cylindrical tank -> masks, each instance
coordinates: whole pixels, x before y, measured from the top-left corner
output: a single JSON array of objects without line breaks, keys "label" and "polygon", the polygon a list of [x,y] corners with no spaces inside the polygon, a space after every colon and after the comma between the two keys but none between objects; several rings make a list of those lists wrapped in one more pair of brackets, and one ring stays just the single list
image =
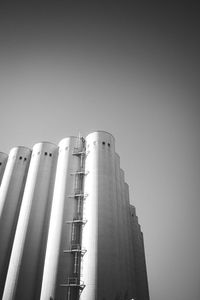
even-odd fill
[{"label": "cylindrical tank", "polygon": [[2,178],[3,176],[7,161],[8,157],[8,155],[6,153],[0,152],[0,186],[1,184]]},{"label": "cylindrical tank", "polygon": [[51,143],[45,142],[34,145],[29,169],[23,198],[13,246],[5,285],[3,297],[4,300],[12,300],[16,299],[25,300],[39,299],[44,261],[49,220],[50,211],[53,191],[57,156],[57,146]]},{"label": "cylindrical tank", "polygon": [[115,226],[116,222],[116,208],[117,204],[116,197],[115,166],[115,144],[113,136],[106,132],[101,131],[89,134],[86,139],[87,154],[85,164],[85,169],[88,173],[85,179],[85,194],[88,195],[84,204],[84,218],[87,222],[83,229],[82,245],[87,251],[83,257],[82,262],[82,277],[84,281],[85,287],[82,292],[80,298],[82,300],[107,299],[114,300],[116,296],[116,292],[113,286],[116,287],[117,277],[117,253],[116,230]]},{"label": "cylindrical tank", "polygon": [[[0,188],[0,253],[0,298],[2,297],[3,289],[5,281],[11,253],[14,236],[19,213],[27,174],[30,159],[31,151],[30,149],[23,147],[15,147],[10,151],[8,161],[5,169],[4,174]],[[1,166],[5,165],[6,159],[6,155],[1,156],[1,160],[2,164]]]},{"label": "cylindrical tank", "polygon": [[[78,199],[76,199],[75,194],[80,186],[78,186],[78,180],[77,176],[81,176],[81,156],[78,154],[81,147],[82,146],[77,137],[69,137],[60,141],[59,146],[59,153],[56,174],[55,184],[50,221],[47,246],[41,294],[40,298],[41,300],[52,299],[58,299],[62,300],[67,299],[77,299],[74,293],[80,292],[75,288],[70,288],[65,285],[69,282],[69,278],[77,278],[76,270],[74,270],[75,256],[75,252],[71,252],[73,240],[72,241],[73,220],[77,220],[77,203]],[[70,294],[71,298],[65,298]]]}]

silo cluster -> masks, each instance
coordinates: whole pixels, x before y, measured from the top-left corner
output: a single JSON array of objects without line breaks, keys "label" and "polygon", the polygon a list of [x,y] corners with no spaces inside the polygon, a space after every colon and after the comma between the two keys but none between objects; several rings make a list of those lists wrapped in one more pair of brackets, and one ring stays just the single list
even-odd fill
[{"label": "silo cluster", "polygon": [[115,141],[112,135],[104,131],[97,131],[88,135],[85,139],[81,137],[68,137],[61,140],[58,146],[48,142],[42,142],[35,145],[32,150],[24,147],[13,148],[8,156],[0,152],[0,293],[0,297],[4,300],[127,300],[149,300],[143,238],[137,218],[134,207],[130,205],[128,186],[124,179],[124,173],[120,166],[120,159],[115,150]]}]

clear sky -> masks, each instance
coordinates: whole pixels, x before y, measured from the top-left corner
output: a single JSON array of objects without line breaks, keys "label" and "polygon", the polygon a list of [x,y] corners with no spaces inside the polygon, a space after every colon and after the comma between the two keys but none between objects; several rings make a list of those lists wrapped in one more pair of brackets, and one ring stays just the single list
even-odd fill
[{"label": "clear sky", "polygon": [[0,12],[0,150],[7,153],[13,146],[20,145],[32,147],[34,143],[47,140],[56,143],[65,136],[81,134],[84,136],[95,130],[105,130],[110,132],[116,137],[116,149],[121,158],[121,165],[125,172],[130,189],[131,202],[135,205],[144,234],[150,294],[152,300],[200,300],[200,294],[200,180],[200,138],[199,134],[200,122],[199,82],[200,42],[200,6],[195,6],[191,1],[175,2],[171,5],[166,1],[155,5],[149,0],[146,5],[143,1],[90,1],[43,1],[37,2],[1,1]]}]

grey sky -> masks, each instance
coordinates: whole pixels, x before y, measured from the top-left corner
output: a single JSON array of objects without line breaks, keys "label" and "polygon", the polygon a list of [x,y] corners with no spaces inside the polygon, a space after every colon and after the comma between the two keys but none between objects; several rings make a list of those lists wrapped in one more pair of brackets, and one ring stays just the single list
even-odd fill
[{"label": "grey sky", "polygon": [[95,130],[105,130],[110,132],[116,137],[116,149],[121,158],[121,166],[125,171],[126,179],[129,185],[131,202],[135,205],[144,234],[149,282],[151,300],[200,300],[200,222],[199,218],[200,204],[200,169],[199,154],[200,150],[199,131],[200,120],[199,85],[199,7],[194,7],[191,3],[179,5],[135,5],[136,1],[124,1],[120,4],[100,1],[92,4],[84,1],[62,1],[28,4],[19,1],[15,4],[0,4],[0,117],[1,151],[8,152],[13,146],[20,145],[32,147],[35,142],[46,140],[57,143],[64,137],[80,133],[84,136]]}]

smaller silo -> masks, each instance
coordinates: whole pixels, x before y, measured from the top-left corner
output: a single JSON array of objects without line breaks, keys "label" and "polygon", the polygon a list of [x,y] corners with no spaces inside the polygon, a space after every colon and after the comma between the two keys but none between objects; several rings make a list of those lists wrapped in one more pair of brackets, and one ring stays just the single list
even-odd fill
[{"label": "smaller silo", "polygon": [[1,239],[0,244],[0,298],[2,297],[3,289],[6,277],[9,261],[17,223],[23,194],[24,190],[25,183],[30,160],[31,150],[25,147],[15,147],[10,151],[9,156],[4,173],[2,181],[0,188],[0,235]]},{"label": "smaller silo", "polygon": [[[44,268],[42,286],[40,298],[41,300],[52,299],[57,299],[64,300],[70,294],[71,299],[77,299],[75,294],[79,293],[78,285],[79,281],[79,275],[76,268],[75,261],[76,254],[80,254],[79,249],[79,245],[76,245],[75,235],[77,234],[75,226],[81,220],[78,211],[79,196],[82,192],[80,179],[84,174],[81,164],[82,143],[78,137],[67,137],[60,141],[59,146],[59,151],[55,183],[49,229],[46,254]],[[75,285],[70,286],[70,283]]]},{"label": "smaller silo", "polygon": [[3,299],[8,300],[18,299],[22,300],[33,299],[38,299],[38,295],[40,291],[45,252],[51,205],[54,183],[55,172],[57,157],[57,146],[48,142],[42,142],[34,145],[29,169],[28,173],[17,226],[8,271],[4,290]]}]

